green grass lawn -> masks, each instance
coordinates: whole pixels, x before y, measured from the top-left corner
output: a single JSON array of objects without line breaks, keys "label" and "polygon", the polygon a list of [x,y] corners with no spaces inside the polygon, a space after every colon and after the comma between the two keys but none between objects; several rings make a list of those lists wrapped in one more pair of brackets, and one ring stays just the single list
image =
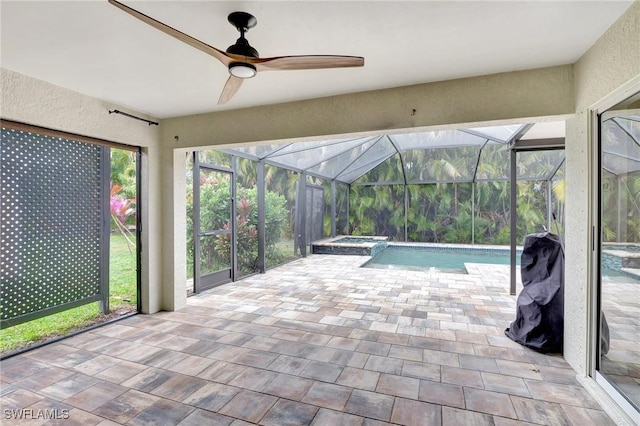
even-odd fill
[{"label": "green grass lawn", "polygon": [[118,233],[111,233],[110,260],[110,307],[112,310],[122,306],[131,306],[135,307],[137,302],[136,295],[136,268],[135,247],[130,247],[127,243],[122,235]]},{"label": "green grass lawn", "polygon": [[0,331],[0,353],[14,350],[53,337],[66,334],[73,331],[108,319],[112,317],[135,311],[136,307],[136,265],[135,248],[129,248],[125,239],[121,234],[113,233],[110,239],[110,309],[114,313],[106,317],[101,313],[97,302],[21,324]]}]

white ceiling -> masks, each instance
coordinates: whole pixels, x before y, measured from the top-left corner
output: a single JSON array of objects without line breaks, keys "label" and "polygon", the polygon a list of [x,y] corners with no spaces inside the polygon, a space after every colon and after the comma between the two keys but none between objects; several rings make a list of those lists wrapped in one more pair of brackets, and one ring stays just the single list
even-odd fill
[{"label": "white ceiling", "polygon": [[236,96],[225,106],[217,106],[217,100],[228,75],[226,68],[215,59],[139,21],[103,0],[66,2],[54,1],[0,1],[1,24],[0,64],[5,68],[160,118],[239,108],[487,74],[574,63],[630,5],[632,1],[500,1],[496,2],[412,1],[296,1],[121,1],[127,5],[222,50],[235,42],[239,34],[227,21],[227,14],[238,9],[257,16],[258,25],[247,33],[247,38],[263,57],[308,54],[356,55],[365,57],[365,67],[322,70],[264,72],[245,82]]}]

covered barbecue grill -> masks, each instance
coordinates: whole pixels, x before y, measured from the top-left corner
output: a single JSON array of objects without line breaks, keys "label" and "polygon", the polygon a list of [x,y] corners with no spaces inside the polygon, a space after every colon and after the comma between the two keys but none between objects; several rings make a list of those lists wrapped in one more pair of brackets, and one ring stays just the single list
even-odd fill
[{"label": "covered barbecue grill", "polygon": [[521,259],[521,273],[523,288],[517,299],[516,318],[505,331],[506,335],[514,341],[535,350],[546,353],[562,353],[563,338],[564,256],[560,236],[547,232],[527,235],[525,241]]}]

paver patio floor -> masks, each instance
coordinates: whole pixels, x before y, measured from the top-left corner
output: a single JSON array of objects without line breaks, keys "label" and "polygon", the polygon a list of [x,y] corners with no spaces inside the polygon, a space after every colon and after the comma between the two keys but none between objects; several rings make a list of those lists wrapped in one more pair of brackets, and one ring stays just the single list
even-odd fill
[{"label": "paver patio floor", "polygon": [[[471,275],[457,275],[429,272],[359,268],[366,257],[315,255],[189,298],[187,307],[179,311],[135,316],[2,361],[2,410],[52,410],[69,417],[58,422],[65,425],[153,424],[158,425],[373,425],[396,424],[419,425],[510,425],[539,424],[562,425],[613,424],[594,399],[579,384],[571,367],[559,356],[538,354],[509,340],[503,333],[515,316],[516,296],[509,296],[508,267],[470,265]],[[52,424],[52,420],[38,419],[25,422],[31,424]]]}]

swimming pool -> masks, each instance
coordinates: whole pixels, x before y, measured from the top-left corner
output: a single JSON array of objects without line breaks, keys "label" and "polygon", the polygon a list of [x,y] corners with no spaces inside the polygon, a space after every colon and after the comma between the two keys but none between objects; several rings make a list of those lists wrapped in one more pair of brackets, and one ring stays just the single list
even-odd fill
[{"label": "swimming pool", "polygon": [[[510,265],[509,249],[459,248],[448,248],[394,245],[390,245],[378,253],[362,267],[371,268],[394,269],[427,270],[439,272],[466,274],[465,263],[476,263]],[[517,250],[516,261],[520,265],[521,250]]]}]

